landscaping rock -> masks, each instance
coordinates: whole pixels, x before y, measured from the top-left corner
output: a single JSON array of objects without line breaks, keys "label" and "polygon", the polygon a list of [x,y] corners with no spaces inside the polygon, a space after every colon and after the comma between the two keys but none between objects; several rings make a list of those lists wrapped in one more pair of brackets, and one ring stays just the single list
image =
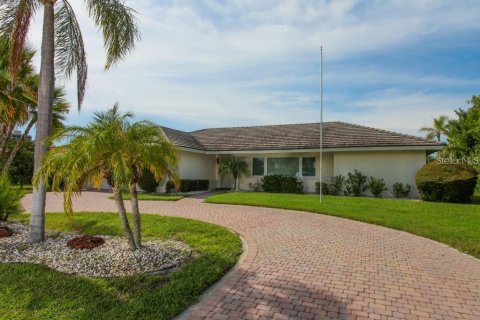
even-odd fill
[{"label": "landscaping rock", "polygon": [[67,246],[73,249],[92,249],[99,246],[103,245],[105,242],[104,238],[93,236],[88,235],[84,235],[82,236],[76,237],[68,241],[67,242]]},{"label": "landscaping rock", "polygon": [[157,273],[178,266],[191,256],[191,250],[189,246],[179,241],[171,240],[161,240],[157,239],[145,241],[140,249],[134,251],[130,250],[127,242],[124,238],[107,236],[101,236],[105,243],[88,250],[78,250],[64,245],[71,240],[83,238],[76,234],[54,231],[47,231],[47,239],[40,243],[28,243],[28,227],[18,222],[7,222],[8,226],[13,232],[13,236],[6,238],[0,238],[0,263],[18,262],[23,263],[35,263],[42,264],[61,272],[69,274],[74,274],[92,277],[111,277],[132,275],[144,273]]},{"label": "landscaping rock", "polygon": [[14,234],[13,233],[12,229],[9,228],[5,226],[1,226],[0,229],[0,238],[3,238],[10,237]]}]

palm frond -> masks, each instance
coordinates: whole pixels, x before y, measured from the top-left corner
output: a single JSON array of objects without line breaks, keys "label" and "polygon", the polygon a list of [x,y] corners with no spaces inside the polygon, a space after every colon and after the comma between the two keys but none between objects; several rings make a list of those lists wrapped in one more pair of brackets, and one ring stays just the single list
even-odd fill
[{"label": "palm frond", "polygon": [[107,70],[121,60],[135,48],[135,42],[141,38],[139,30],[137,26],[136,11],[126,5],[120,0],[85,0],[88,12],[93,19],[96,25],[102,30],[104,41],[104,45],[107,51],[107,60],[104,68]]},{"label": "palm frond", "polygon": [[2,0],[0,14],[0,35],[8,37],[10,40],[10,60],[9,67],[12,77],[12,83],[16,83],[19,68],[22,62],[23,51],[32,18],[41,3],[37,0]]},{"label": "palm frond", "polygon": [[66,75],[69,79],[74,71],[77,73],[77,91],[78,109],[80,109],[85,95],[86,84],[88,69],[86,59],[86,54],[82,34],[74,12],[71,6],[67,0],[61,0],[56,4],[55,19],[55,60],[57,68],[57,73]]}]

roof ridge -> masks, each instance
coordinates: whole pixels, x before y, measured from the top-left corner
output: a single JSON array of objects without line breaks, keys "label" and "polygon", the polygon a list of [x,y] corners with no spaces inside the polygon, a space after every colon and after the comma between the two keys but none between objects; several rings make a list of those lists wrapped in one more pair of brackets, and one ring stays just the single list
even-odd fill
[{"label": "roof ridge", "polygon": [[[437,143],[438,142],[436,141],[428,140],[428,139],[410,134],[402,133],[399,132],[382,129],[367,126],[363,125],[353,124],[348,122],[340,121],[336,121],[336,122],[354,127],[367,129],[372,130],[379,132],[387,133],[402,136],[421,140],[425,142],[433,143]],[[439,142],[438,143],[440,145],[443,143]]]},{"label": "roof ridge", "polygon": [[[308,122],[306,123],[296,123],[278,124],[264,125],[246,126],[242,126],[220,127],[206,128],[198,130],[187,132],[190,133],[195,133],[204,131],[209,130],[231,129],[233,129],[252,128],[267,127],[278,127],[282,126],[303,125],[310,125],[315,124],[319,126],[320,122]],[[323,124],[330,123],[338,123],[338,121],[324,121]]]}]

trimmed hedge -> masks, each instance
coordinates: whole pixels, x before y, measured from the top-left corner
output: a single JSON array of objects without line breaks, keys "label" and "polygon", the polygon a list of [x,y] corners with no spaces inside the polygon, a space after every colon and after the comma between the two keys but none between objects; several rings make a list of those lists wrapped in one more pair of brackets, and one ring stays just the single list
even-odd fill
[{"label": "trimmed hedge", "polygon": [[202,191],[208,191],[209,185],[209,180],[196,180],[182,179],[180,182],[180,190],[181,192]]},{"label": "trimmed hedge", "polygon": [[269,175],[263,177],[260,182],[262,188],[264,192],[281,193],[303,193],[304,186],[302,181],[298,181],[296,177],[281,175]]},{"label": "trimmed hedge", "polygon": [[421,199],[427,201],[465,203],[469,203],[474,192],[478,177],[476,171],[471,166],[464,164],[445,164],[434,161],[422,167],[417,173],[415,178],[415,182]]}]

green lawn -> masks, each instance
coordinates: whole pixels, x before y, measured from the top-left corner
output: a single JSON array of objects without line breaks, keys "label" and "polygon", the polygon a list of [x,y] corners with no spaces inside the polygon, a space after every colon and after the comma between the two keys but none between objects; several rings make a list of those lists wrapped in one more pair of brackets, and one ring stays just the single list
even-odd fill
[{"label": "green lawn", "polygon": [[[170,319],[196,301],[200,295],[234,265],[242,251],[240,237],[220,226],[187,219],[152,215],[142,215],[144,237],[174,238],[189,244],[199,256],[187,262],[179,271],[161,276],[143,275],[105,279],[68,275],[48,269],[42,265],[24,264],[0,264],[0,319],[161,319]],[[75,214],[72,221],[63,214],[47,214],[47,228],[52,229],[75,231],[91,234],[118,235],[122,234],[117,215],[109,213],[82,213]],[[17,215],[13,218],[28,221],[28,215]]]},{"label": "green lawn", "polygon": [[[181,195],[177,195],[159,194],[147,194],[139,193],[138,195],[138,199],[140,200],[155,201],[177,201],[184,198],[186,196]],[[130,194],[124,194],[123,196],[124,200],[130,200]],[[108,198],[110,199],[114,199],[114,197],[112,196]]]},{"label": "green lawn", "polygon": [[18,190],[24,194],[28,194],[33,192],[33,186],[31,185],[24,185],[23,187],[18,185],[13,186],[13,188],[17,190]]},{"label": "green lawn", "polygon": [[432,239],[449,245],[473,256],[480,258],[480,204],[456,204],[424,202],[411,200],[381,199],[369,198],[358,198],[342,196],[325,196],[322,204],[320,204],[318,195],[304,195],[239,192],[216,195],[207,198],[205,202],[214,203],[248,205],[299,210],[325,214],[357,220],[405,231]]}]

